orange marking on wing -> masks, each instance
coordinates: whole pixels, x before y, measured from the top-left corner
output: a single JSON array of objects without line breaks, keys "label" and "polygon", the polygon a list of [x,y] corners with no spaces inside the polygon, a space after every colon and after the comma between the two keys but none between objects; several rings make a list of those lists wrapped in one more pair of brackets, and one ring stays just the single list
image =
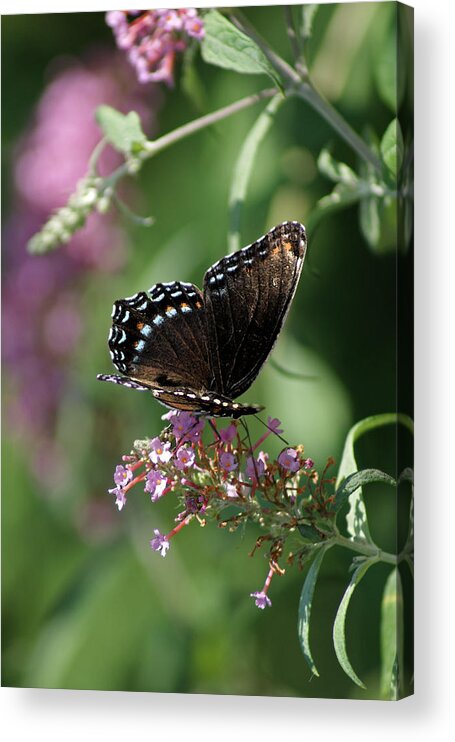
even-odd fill
[{"label": "orange marking on wing", "polygon": [[280,251],[280,247],[278,244],[274,249],[273,247],[272,254],[276,254]]},{"label": "orange marking on wing", "polygon": [[188,306],[189,305],[185,302],[182,302],[180,305],[181,308],[184,309],[182,308],[187,308]]},{"label": "orange marking on wing", "polygon": [[139,321],[136,326],[137,330],[141,331],[142,330],[144,326],[144,322]]},{"label": "orange marking on wing", "polygon": [[289,242],[285,242],[283,245],[284,249],[288,251],[292,250],[292,244]]},{"label": "orange marking on wing", "polygon": [[197,309],[200,309],[202,307],[202,303],[200,301],[196,301],[196,305]]}]

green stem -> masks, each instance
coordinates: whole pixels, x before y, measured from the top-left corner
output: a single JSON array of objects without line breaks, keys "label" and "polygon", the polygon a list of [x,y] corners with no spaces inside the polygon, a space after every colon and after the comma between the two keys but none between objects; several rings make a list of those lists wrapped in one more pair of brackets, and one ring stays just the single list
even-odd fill
[{"label": "green stem", "polygon": [[[149,159],[175,143],[191,135],[265,99],[273,97],[277,92],[275,88],[263,90],[256,94],[251,95],[237,101],[209,114],[203,116],[177,128],[153,141],[148,141],[145,146],[144,150],[139,154],[138,158],[141,163]],[[113,187],[122,178],[130,173],[130,163],[126,162],[114,171],[111,175],[104,179],[102,186],[103,191],[109,187]]]},{"label": "green stem", "polygon": [[302,98],[312,106],[362,159],[368,162],[380,173],[382,169],[381,161],[358,134],[354,130],[341,115],[316,89],[311,83],[302,83],[294,88],[294,94],[298,97]]},{"label": "green stem", "polygon": [[229,225],[228,246],[230,251],[234,252],[240,248],[240,222],[248,185],[259,147],[270,128],[277,112],[286,99],[282,94],[278,93],[271,100],[259,116],[246,138],[240,150],[234,167],[234,171],[229,199]]},{"label": "green stem", "polygon": [[373,544],[349,539],[339,534],[331,538],[332,543],[349,549],[370,558],[374,558],[382,562],[396,566],[398,562],[398,557],[392,554],[383,551]]},{"label": "green stem", "polygon": [[244,33],[248,35],[258,44],[285,84],[287,94],[291,94],[301,98],[310,104],[349,145],[359,157],[368,162],[380,173],[382,169],[381,161],[349,124],[309,81],[305,79],[284,60],[275,53],[264,39],[248,21],[241,11],[237,11],[230,16],[233,23]]},{"label": "green stem", "polygon": [[296,69],[302,79],[307,79],[308,75],[308,70],[305,61],[304,50],[295,26],[293,12],[293,6],[287,5],[283,7],[287,33],[293,53]]}]

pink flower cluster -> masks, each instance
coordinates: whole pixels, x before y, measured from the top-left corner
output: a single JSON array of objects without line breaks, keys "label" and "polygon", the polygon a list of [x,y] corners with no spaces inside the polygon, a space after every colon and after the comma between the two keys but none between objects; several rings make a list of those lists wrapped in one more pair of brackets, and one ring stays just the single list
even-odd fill
[{"label": "pink flower cluster", "polygon": [[205,32],[202,20],[194,7],[185,9],[160,9],[144,11],[111,11],[106,14],[106,22],[113,30],[118,48],[127,52],[128,59],[135,68],[138,79],[141,83],[156,82],[164,82],[171,88],[174,83],[173,73],[176,53],[184,51],[190,39],[202,40]]},{"label": "pink flower cluster", "polygon": [[171,539],[195,518],[203,525],[210,517],[221,526],[234,530],[249,519],[270,528],[270,536],[259,536],[257,547],[265,540],[271,540],[269,572],[262,591],[251,593],[258,607],[263,608],[272,604],[267,594],[273,574],[283,574],[277,560],[281,555],[287,534],[299,528],[299,524],[320,516],[330,517],[333,499],[325,494],[324,486],[329,480],[324,479],[318,484],[318,473],[312,469],[312,459],[303,459],[303,447],[284,448],[274,461],[263,451],[255,452],[270,434],[281,435],[280,420],[268,418],[266,432],[253,446],[248,437],[242,438],[242,429],[237,421],[219,429],[216,420],[209,420],[215,437],[207,444],[203,438],[205,420],[188,412],[171,410],[162,417],[170,424],[159,437],[137,442],[131,454],[123,457],[124,464],[117,466],[114,475],[115,488],[108,490],[114,496],[119,511],[125,506],[127,494],[136,485],[141,484],[154,503],[166,495],[173,495],[184,508],[175,518],[176,524],[166,535],[156,529],[150,543],[151,549],[164,557],[169,551]]}]

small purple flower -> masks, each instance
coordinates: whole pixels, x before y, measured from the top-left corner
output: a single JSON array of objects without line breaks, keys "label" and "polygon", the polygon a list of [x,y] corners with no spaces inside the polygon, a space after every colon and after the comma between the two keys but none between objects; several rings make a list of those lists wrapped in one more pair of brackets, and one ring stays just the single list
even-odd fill
[{"label": "small purple flower", "polygon": [[282,468],[293,473],[298,471],[300,468],[300,462],[298,453],[295,449],[289,448],[282,451],[278,458],[278,462]]},{"label": "small purple flower", "polygon": [[171,421],[173,428],[173,433],[178,441],[184,438],[188,442],[197,442],[200,438],[201,433],[204,425],[204,421],[198,419],[190,413],[186,411],[182,411],[172,417]]},{"label": "small purple flower", "polygon": [[177,453],[177,457],[175,463],[176,468],[182,471],[194,465],[195,458],[195,454],[192,448],[184,446],[186,447],[180,447]]},{"label": "small purple flower", "polygon": [[258,608],[263,609],[266,607],[271,607],[272,603],[270,599],[263,590],[260,592],[255,592],[250,594],[251,597],[255,598],[255,603]]},{"label": "small purple flower", "polygon": [[115,494],[116,498],[115,503],[119,511],[121,511],[126,503],[127,498],[122,488],[116,487],[108,490],[109,494]]},{"label": "small purple flower", "polygon": [[146,477],[145,492],[150,493],[152,502],[156,502],[162,495],[167,486],[168,480],[166,476],[162,472],[158,470],[151,470]]},{"label": "small purple flower", "polygon": [[122,465],[118,465],[115,470],[114,477],[114,481],[117,486],[121,487],[125,486],[128,482],[132,480],[133,476],[132,472],[128,469]]},{"label": "small purple flower", "polygon": [[251,456],[247,458],[246,465],[246,473],[249,478],[254,481],[257,481],[258,478],[264,474],[267,466],[268,455],[261,451],[259,454],[257,459]]},{"label": "small purple flower", "polygon": [[222,452],[219,458],[219,462],[221,467],[227,472],[231,472],[238,468],[238,464],[233,454],[226,452]]},{"label": "small purple flower", "polygon": [[305,469],[313,469],[314,465],[314,461],[310,458],[308,458],[304,460],[303,464]]},{"label": "small purple flower", "polygon": [[150,444],[151,453],[150,451],[150,460],[155,464],[160,463],[167,463],[171,459],[173,454],[170,450],[170,442],[164,443],[162,442],[159,437],[155,437]]},{"label": "small purple flower", "polygon": [[279,435],[283,433],[283,429],[280,429],[281,422],[279,419],[268,416],[267,421],[267,425],[269,429],[270,429],[275,433]]},{"label": "small purple flower", "polygon": [[225,486],[226,493],[229,498],[238,498],[238,492],[236,486],[230,483],[226,483]]},{"label": "small purple flower", "polygon": [[206,502],[203,496],[198,496],[190,495],[185,497],[186,511],[180,514],[181,518],[186,517],[188,513],[197,514],[195,513],[202,514],[206,511]]},{"label": "small purple flower", "polygon": [[221,440],[225,443],[231,443],[236,435],[237,431],[236,424],[232,423],[225,428],[220,430],[219,433]]},{"label": "small purple flower", "polygon": [[188,8],[186,18],[184,18],[183,25],[184,29],[188,35],[193,37],[198,40],[202,40],[205,35],[205,31],[204,26],[202,20],[198,17],[196,9],[192,8]]},{"label": "small purple flower", "polygon": [[165,557],[170,545],[167,539],[166,535],[161,534],[158,529],[154,529],[155,537],[150,540],[150,545],[153,550],[161,553],[161,556]]}]

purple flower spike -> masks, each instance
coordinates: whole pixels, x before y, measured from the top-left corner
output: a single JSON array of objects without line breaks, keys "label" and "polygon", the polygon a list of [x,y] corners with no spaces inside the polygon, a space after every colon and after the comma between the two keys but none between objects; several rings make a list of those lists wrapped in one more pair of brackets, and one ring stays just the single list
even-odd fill
[{"label": "purple flower spike", "polygon": [[261,591],[262,592],[255,592],[250,594],[251,597],[255,598],[255,603],[258,608],[263,609],[266,607],[272,607],[272,602],[265,592]]},{"label": "purple flower spike", "polygon": [[150,540],[150,544],[151,548],[155,551],[160,552],[162,557],[165,557],[170,545],[167,539],[166,535],[161,534],[158,529],[154,529],[155,537]]},{"label": "purple flower spike", "polygon": [[278,462],[282,468],[288,471],[293,472],[297,472],[300,468],[300,462],[299,458],[298,453],[295,449],[290,448],[285,450],[278,456]]},{"label": "purple flower spike", "polygon": [[313,469],[314,465],[314,461],[310,458],[308,458],[304,460],[303,464],[305,469]]},{"label": "purple flower spike", "polygon": [[158,438],[160,437],[155,437],[151,442],[150,446],[151,450],[150,455],[150,460],[155,464],[160,463],[167,463],[172,457],[172,453],[170,450],[170,443],[164,443]]},{"label": "purple flower spike", "polygon": [[228,472],[234,471],[239,466],[233,454],[226,452],[222,452],[219,458],[219,461],[221,468]]},{"label": "purple flower spike", "polygon": [[133,476],[131,471],[123,466],[121,465],[117,465],[115,471],[114,476],[114,480],[115,484],[119,487],[125,486],[128,482],[132,480]]},{"label": "purple flower spike", "polygon": [[146,477],[145,492],[150,493],[152,502],[156,502],[162,495],[167,485],[168,481],[165,475],[161,471],[157,470],[151,470]]},{"label": "purple flower spike", "polygon": [[175,462],[176,468],[182,471],[194,465],[195,457],[194,451],[190,448],[185,446],[180,448],[177,453],[177,458]]},{"label": "purple flower spike", "polygon": [[201,41],[205,33],[203,24],[195,8],[173,10],[169,9],[160,9],[144,11],[111,11],[106,14],[106,22],[112,28],[118,47],[126,51],[129,60],[135,68],[138,79],[141,83],[154,82],[165,82],[169,87],[173,86],[173,73],[176,53],[184,52],[191,37]]}]

